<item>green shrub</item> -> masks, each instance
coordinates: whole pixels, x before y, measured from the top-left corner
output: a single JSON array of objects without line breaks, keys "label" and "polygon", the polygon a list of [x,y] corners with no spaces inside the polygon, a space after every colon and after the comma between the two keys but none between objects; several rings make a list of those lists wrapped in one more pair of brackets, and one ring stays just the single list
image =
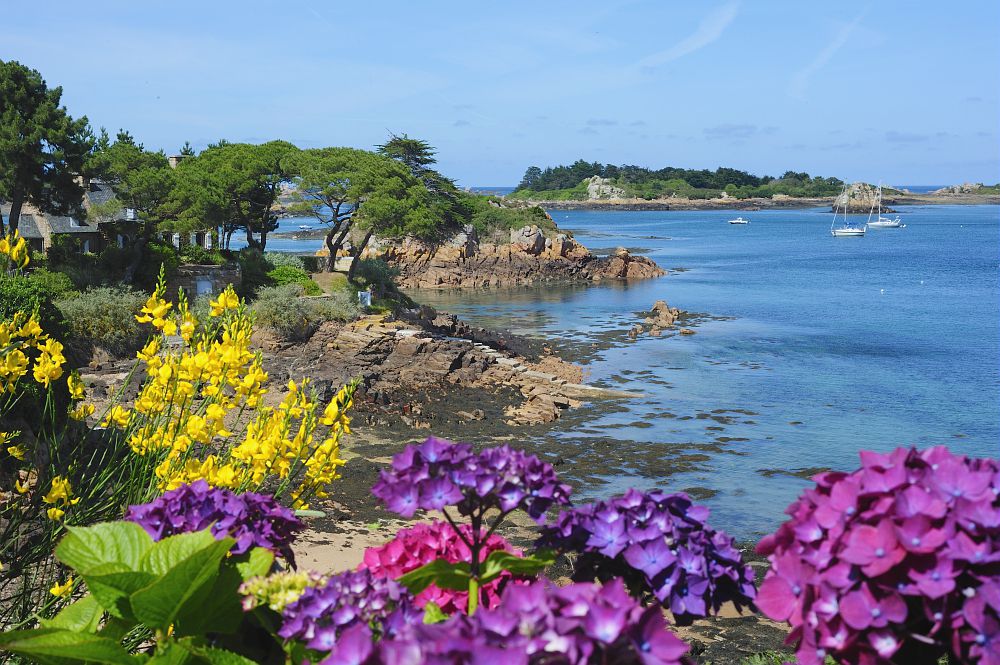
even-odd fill
[{"label": "green shrub", "polygon": [[305,270],[306,267],[302,257],[293,254],[282,252],[264,252],[264,258],[273,268],[288,267],[296,268]]},{"label": "green shrub", "polygon": [[147,331],[141,329],[135,318],[146,300],[146,294],[127,287],[97,287],[71,298],[59,300],[56,304],[66,320],[66,324],[71,337],[100,347],[117,356],[128,356],[142,346]]},{"label": "green shrub", "polygon": [[172,245],[158,242],[149,242],[145,249],[145,255],[136,273],[134,281],[142,289],[152,291],[157,281],[161,265],[163,266],[165,279],[170,280],[176,273],[181,262],[176,249]]},{"label": "green shrub", "polygon": [[270,283],[276,286],[280,286],[290,284],[297,284],[302,286],[305,295],[322,295],[322,290],[310,277],[302,268],[287,265],[283,265],[270,270],[267,274]]},{"label": "green shrub", "polygon": [[39,268],[29,274],[28,279],[32,283],[38,285],[48,296],[51,300],[69,296],[76,288],[71,278],[66,274],[59,272],[53,272],[45,268]]},{"label": "green shrub", "polygon": [[344,321],[351,320],[359,314],[360,310],[352,294],[346,291],[339,291],[330,296],[319,298],[304,298],[303,286],[293,283],[285,285],[261,288],[252,306],[258,325],[268,329],[287,339],[300,339],[306,337],[314,331],[317,326],[326,321],[337,320]]},{"label": "green shrub", "polygon": [[263,287],[271,285],[267,274],[274,267],[259,250],[251,248],[243,248],[236,257],[241,270],[241,285],[239,291],[241,296],[252,297]]},{"label": "green shrub", "polygon": [[179,252],[180,260],[184,263],[202,265],[224,265],[228,262],[225,256],[219,250],[209,250],[199,245],[187,244],[182,247]]},{"label": "green shrub", "polygon": [[15,314],[19,312],[26,312],[31,313],[37,309],[39,314],[39,322],[45,332],[58,339],[65,332],[65,323],[62,315],[52,302],[52,295],[47,287],[24,276],[18,275],[0,276],[0,320],[7,321],[12,320]]},{"label": "green shrub", "polygon": [[359,261],[355,274],[356,278],[366,286],[372,288],[379,293],[391,292],[395,287],[394,280],[400,273],[399,269],[391,266],[382,259],[367,258]]}]

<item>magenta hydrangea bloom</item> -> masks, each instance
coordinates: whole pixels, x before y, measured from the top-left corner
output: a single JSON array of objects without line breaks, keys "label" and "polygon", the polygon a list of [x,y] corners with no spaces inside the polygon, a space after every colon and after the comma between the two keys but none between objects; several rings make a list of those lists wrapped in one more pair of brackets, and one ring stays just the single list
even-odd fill
[{"label": "magenta hydrangea bloom", "polygon": [[621,575],[635,594],[653,594],[659,603],[671,610],[678,624],[683,625],[719,609],[726,601],[733,601],[738,607],[750,604],[755,594],[753,569],[743,563],[741,554],[730,537],[707,526],[708,509],[692,503],[686,495],[630,490],[622,496],[564,511],[553,524],[546,527],[539,542],[541,546],[580,553],[574,568],[574,580],[608,580]]},{"label": "magenta hydrangea bloom", "polygon": [[968,459],[940,447],[922,451],[900,448],[888,454],[861,452],[862,468],[852,473],[826,472],[815,477],[816,487],[808,490],[785,511],[792,517],[758,545],[758,551],[770,557],[771,567],[758,592],[756,604],[770,618],[791,623],[789,641],[797,643],[797,658],[804,665],[820,665],[827,655],[841,662],[877,664],[900,663],[931,664],[947,653],[958,662],[1000,665],[1000,463],[991,459]]},{"label": "magenta hydrangea bloom", "polygon": [[510,585],[504,591],[497,608],[481,610],[472,616],[458,614],[441,623],[429,625],[412,622],[403,625],[396,634],[374,641],[370,627],[358,623],[344,633],[325,663],[364,663],[368,665],[394,665],[398,663],[486,663],[521,664],[564,663],[573,665],[591,663],[614,663],[618,665],[681,665],[689,647],[668,630],[662,611],[657,607],[643,607],[627,594],[620,580],[601,586],[581,582],[560,589],[545,580],[528,585]]},{"label": "magenta hydrangea bloom", "polygon": [[[434,521],[429,523],[421,523],[398,531],[392,540],[381,546],[368,548],[358,569],[367,569],[377,577],[397,578],[437,559],[442,559],[454,563],[471,561],[471,552],[465,541],[459,537],[450,525],[442,521]],[[468,601],[468,592],[440,588],[432,584],[415,596],[416,606],[423,608],[428,602],[434,602],[447,614],[465,611]],[[499,578],[480,587],[480,604],[485,607],[494,607],[499,600],[499,592],[512,577],[506,570]],[[482,558],[487,557],[491,552],[500,550],[522,555],[507,540],[494,533],[487,538],[483,533],[482,541]],[[472,529],[471,525],[461,525],[460,529],[467,541],[471,542]]]},{"label": "magenta hydrangea bloom", "polygon": [[228,490],[210,487],[203,479],[164,493],[150,503],[130,506],[124,519],[140,524],[155,541],[177,534],[199,531],[210,527],[214,536],[219,539],[229,536],[237,540],[231,551],[240,555],[253,547],[263,547],[283,557],[294,566],[294,558],[291,545],[297,534],[305,526],[291,510],[279,504],[273,497],[254,493],[236,494]]},{"label": "magenta hydrangea bloom", "polygon": [[570,487],[559,481],[552,467],[535,456],[504,446],[488,448],[477,454],[468,444],[454,443],[430,436],[423,444],[407,446],[401,453],[394,456],[390,470],[383,470],[371,492],[391,510],[409,519],[419,510],[440,510],[454,505],[460,514],[471,516],[496,507],[503,515],[519,508],[525,511],[540,524],[550,506],[569,503]]},{"label": "magenta hydrangea bloom", "polygon": [[323,586],[308,587],[298,599],[284,608],[278,635],[286,640],[302,642],[309,649],[326,653],[337,648],[341,639],[345,640],[345,649],[356,643],[356,633],[347,633],[353,626],[364,625],[368,630],[375,629],[378,635],[391,639],[408,624],[421,622],[423,613],[415,607],[408,592],[394,580],[374,576],[368,569],[343,573],[330,577]]}]

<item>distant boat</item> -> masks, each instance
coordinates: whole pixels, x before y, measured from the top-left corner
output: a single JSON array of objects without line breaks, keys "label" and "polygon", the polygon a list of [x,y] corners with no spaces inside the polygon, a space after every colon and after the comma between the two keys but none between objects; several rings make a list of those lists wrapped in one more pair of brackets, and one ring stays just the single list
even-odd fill
[{"label": "distant boat", "polygon": [[837,221],[840,208],[835,205],[834,210],[834,215],[831,224],[830,232],[833,237],[861,237],[865,235],[867,225],[859,227],[852,222],[848,216],[847,209],[848,211],[849,194],[847,185],[845,184],[843,192],[843,219],[841,225],[837,227]]},{"label": "distant boat", "polygon": [[301,230],[306,231],[311,230],[311,227],[307,225],[300,225],[297,227]]},{"label": "distant boat", "polygon": [[745,220],[741,216],[736,218],[728,221],[729,224],[738,224],[743,225],[748,224],[751,222],[749,220]]},{"label": "distant boat", "polygon": [[898,214],[893,220],[882,216],[881,211],[882,188],[880,183],[877,189],[876,201],[877,212],[875,221],[870,220],[873,213],[870,213],[867,225],[869,227],[878,229],[883,228],[905,228],[906,225],[902,223]]}]

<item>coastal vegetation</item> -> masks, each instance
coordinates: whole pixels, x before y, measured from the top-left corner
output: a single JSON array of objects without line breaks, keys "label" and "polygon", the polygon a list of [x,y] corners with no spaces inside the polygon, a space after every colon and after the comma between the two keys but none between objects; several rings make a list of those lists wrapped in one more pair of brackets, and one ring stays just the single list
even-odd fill
[{"label": "coastal vegetation", "polygon": [[736,198],[771,197],[777,194],[795,197],[815,197],[832,196],[840,193],[845,184],[839,178],[814,176],[801,172],[788,171],[779,177],[757,176],[741,170],[720,167],[714,171],[667,167],[656,169],[627,165],[620,166],[578,160],[572,164],[541,168],[534,166],[528,168],[512,197],[530,200],[586,200],[588,196],[587,180],[595,176],[607,180],[608,185],[621,191],[623,198],[655,199],[673,197],[696,199],[716,198],[723,194]]}]

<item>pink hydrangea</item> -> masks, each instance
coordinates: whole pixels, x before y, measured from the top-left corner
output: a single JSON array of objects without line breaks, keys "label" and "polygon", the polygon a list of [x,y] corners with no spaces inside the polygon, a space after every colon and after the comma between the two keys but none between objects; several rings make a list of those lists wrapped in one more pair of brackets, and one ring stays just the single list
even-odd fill
[{"label": "pink hydrangea", "polygon": [[862,468],[852,473],[826,472],[815,477],[816,487],[808,490],[786,510],[792,518],[758,544],[758,551],[769,556],[771,567],[757,594],[756,604],[765,615],[792,625],[789,641],[797,643],[797,658],[804,665],[821,665],[827,655],[841,662],[871,665],[894,663],[934,663],[947,653],[959,662],[1000,665],[1000,463],[992,459],[968,459],[940,447],[922,451],[900,448],[888,454],[861,452]]},{"label": "pink hydrangea", "polygon": [[[471,552],[449,524],[443,521],[434,521],[429,523],[420,523],[397,532],[393,540],[381,546],[368,548],[358,569],[369,569],[374,576],[396,578],[437,559],[443,559],[453,563],[471,561]],[[466,611],[468,599],[468,592],[442,589],[432,584],[416,596],[417,607],[423,607],[429,602],[433,602],[449,614]],[[505,571],[499,578],[481,587],[480,605],[489,608],[494,607],[499,601],[499,593],[512,576]],[[485,559],[492,551],[503,550],[520,556],[521,552],[500,536],[493,534],[485,540],[479,560]],[[468,539],[472,535],[472,526],[463,523],[459,528]]]}]

